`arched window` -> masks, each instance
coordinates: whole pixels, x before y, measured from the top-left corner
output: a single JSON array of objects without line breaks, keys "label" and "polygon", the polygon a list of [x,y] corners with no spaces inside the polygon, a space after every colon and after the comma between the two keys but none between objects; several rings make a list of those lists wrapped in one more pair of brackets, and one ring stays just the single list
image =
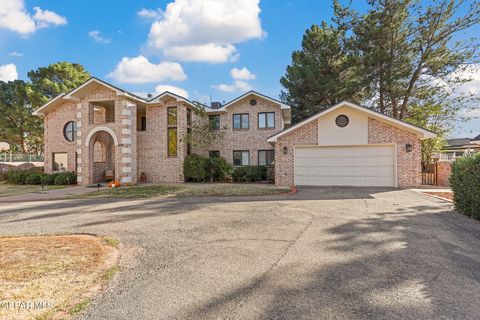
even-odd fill
[{"label": "arched window", "polygon": [[104,144],[98,141],[97,140],[94,144],[94,162],[106,162],[107,159],[106,148]]},{"label": "arched window", "polygon": [[66,123],[63,130],[64,136],[67,141],[72,142],[76,140],[77,136],[77,123],[74,121],[70,121]]}]

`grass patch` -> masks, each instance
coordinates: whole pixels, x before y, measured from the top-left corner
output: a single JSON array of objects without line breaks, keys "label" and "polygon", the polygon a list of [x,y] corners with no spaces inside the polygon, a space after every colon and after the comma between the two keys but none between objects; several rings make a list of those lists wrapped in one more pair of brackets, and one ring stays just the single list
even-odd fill
[{"label": "grass patch", "polygon": [[109,269],[102,275],[102,279],[103,279],[107,281],[111,280],[117,274],[119,270],[117,266],[113,266],[113,267]]},{"label": "grass patch", "polygon": [[[9,184],[4,181],[0,182],[0,197],[15,195],[29,193],[37,193],[42,192],[42,189],[41,185],[19,185]],[[46,191],[56,189],[64,188],[67,186],[59,185],[47,185],[49,186],[44,186],[44,191]]]},{"label": "grass patch", "polygon": [[90,299],[86,299],[79,303],[78,303],[69,309],[68,312],[70,315],[74,315],[81,312],[82,311],[87,307],[91,300]]},{"label": "grass patch", "polygon": [[105,244],[111,246],[115,248],[118,248],[119,242],[117,239],[107,236],[104,236],[102,239]]},{"label": "grass patch", "polygon": [[186,197],[201,196],[243,196],[266,195],[290,192],[290,187],[279,187],[272,184],[246,184],[224,183],[187,183],[183,184],[153,185],[132,186],[116,188],[104,188],[99,191],[90,192],[85,194],[79,195],[68,196],[68,198],[79,198],[83,199],[88,198],[148,198],[164,196]]},{"label": "grass patch", "polygon": [[105,244],[103,238],[86,235],[66,235],[58,236],[0,237],[0,301],[41,303],[45,304],[43,308],[18,309],[0,308],[0,319],[20,319],[53,319],[60,315],[68,319],[71,315],[79,312],[86,307],[92,294],[97,290],[119,270],[112,265],[116,259],[117,250],[110,246]]}]

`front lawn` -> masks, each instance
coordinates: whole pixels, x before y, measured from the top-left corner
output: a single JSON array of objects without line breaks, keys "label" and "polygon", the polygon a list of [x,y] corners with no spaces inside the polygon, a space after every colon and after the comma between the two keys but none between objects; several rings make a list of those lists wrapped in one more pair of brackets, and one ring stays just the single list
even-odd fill
[{"label": "front lawn", "polygon": [[103,187],[100,191],[96,191],[77,196],[69,196],[69,198],[146,198],[166,196],[173,197],[213,196],[242,196],[265,195],[289,192],[291,188],[285,187],[279,187],[269,184],[250,184],[208,183],[187,183],[183,184],[147,185],[122,187],[118,188],[113,188]]},{"label": "front lawn", "polygon": [[0,304],[0,319],[67,319],[80,312],[87,306],[92,296],[107,280],[111,279],[117,270],[116,263],[118,253],[111,240],[87,235],[64,235],[62,236],[40,236],[8,237],[0,238]]},{"label": "front lawn", "polygon": [[[34,193],[42,192],[42,188],[41,185],[21,185],[9,184],[4,181],[3,181],[1,182],[0,183],[0,197],[29,193],[31,193],[36,192]],[[44,191],[55,189],[64,188],[67,186],[61,185],[48,185],[44,186]]]}]

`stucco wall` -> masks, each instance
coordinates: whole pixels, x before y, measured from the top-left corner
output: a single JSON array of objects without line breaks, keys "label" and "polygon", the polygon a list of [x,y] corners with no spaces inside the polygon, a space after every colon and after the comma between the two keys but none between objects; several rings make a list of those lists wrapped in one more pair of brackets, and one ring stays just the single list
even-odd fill
[{"label": "stucco wall", "polygon": [[[347,107],[341,107],[333,111],[318,119],[318,145],[333,146],[360,144],[368,144],[368,117],[365,113],[358,110]],[[345,127],[340,127],[336,125],[335,120],[339,115],[346,115],[349,119],[349,124]]]}]

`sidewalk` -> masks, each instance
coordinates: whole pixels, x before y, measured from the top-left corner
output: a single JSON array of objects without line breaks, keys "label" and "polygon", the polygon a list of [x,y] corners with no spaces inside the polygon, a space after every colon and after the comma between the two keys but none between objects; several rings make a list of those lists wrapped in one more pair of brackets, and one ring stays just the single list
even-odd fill
[{"label": "sidewalk", "polygon": [[90,192],[96,191],[96,188],[88,188],[84,186],[75,186],[58,189],[54,189],[46,191],[35,193],[29,193],[0,197],[0,203],[21,202],[33,201],[52,200],[61,198],[67,195],[81,195]]}]

